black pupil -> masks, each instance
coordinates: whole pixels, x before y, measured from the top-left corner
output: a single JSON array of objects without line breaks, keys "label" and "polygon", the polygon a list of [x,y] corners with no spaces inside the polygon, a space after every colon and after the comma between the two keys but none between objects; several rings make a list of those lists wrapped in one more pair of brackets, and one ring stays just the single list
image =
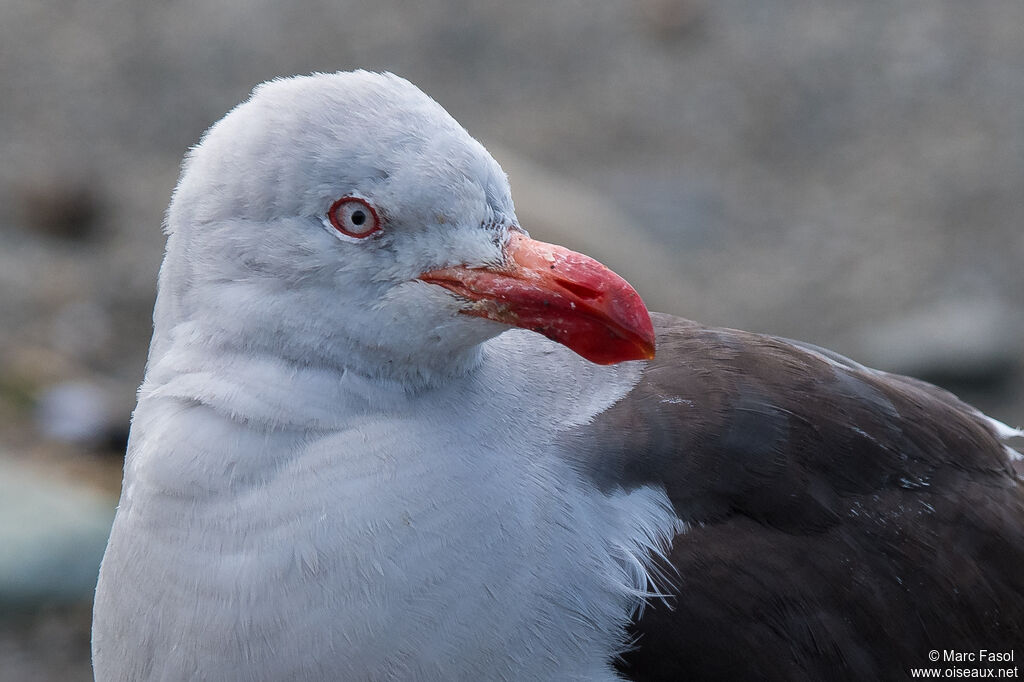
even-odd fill
[{"label": "black pupil", "polygon": [[366,215],[364,211],[360,210],[355,210],[351,215],[351,220],[354,225],[359,226],[363,225],[366,220]]}]

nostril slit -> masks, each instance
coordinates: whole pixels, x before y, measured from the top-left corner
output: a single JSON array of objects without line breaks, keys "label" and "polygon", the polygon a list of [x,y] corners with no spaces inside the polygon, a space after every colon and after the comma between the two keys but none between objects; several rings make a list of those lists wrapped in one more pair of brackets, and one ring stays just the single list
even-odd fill
[{"label": "nostril slit", "polygon": [[555,280],[561,287],[571,292],[580,298],[589,300],[599,298],[602,292],[580,283],[559,278]]}]

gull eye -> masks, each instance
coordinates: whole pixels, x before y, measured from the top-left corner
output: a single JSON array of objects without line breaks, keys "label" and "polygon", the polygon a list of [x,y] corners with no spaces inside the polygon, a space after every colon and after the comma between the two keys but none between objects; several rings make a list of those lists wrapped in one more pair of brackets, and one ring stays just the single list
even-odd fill
[{"label": "gull eye", "polygon": [[333,203],[328,212],[328,217],[332,226],[341,233],[351,237],[360,238],[366,237],[380,229],[380,221],[375,209],[365,200],[354,197],[343,197]]}]

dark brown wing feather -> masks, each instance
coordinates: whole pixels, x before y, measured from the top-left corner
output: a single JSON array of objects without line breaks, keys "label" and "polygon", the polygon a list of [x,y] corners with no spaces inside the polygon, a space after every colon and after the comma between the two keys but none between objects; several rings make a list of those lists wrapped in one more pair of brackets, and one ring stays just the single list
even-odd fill
[{"label": "dark brown wing feather", "polygon": [[1009,463],[1005,447],[983,416],[942,389],[911,379],[874,371],[812,346],[733,330],[705,328],[688,321],[655,315],[659,350],[636,389],[590,424],[567,435],[566,445],[578,456],[581,469],[604,490],[663,484],[679,516],[693,526],[674,540],[669,557],[673,596],[668,605],[653,600],[634,627],[636,645],[619,663],[621,674],[634,679],[904,679],[911,667],[929,666],[929,650],[1016,650],[1024,657],[1024,489]]}]

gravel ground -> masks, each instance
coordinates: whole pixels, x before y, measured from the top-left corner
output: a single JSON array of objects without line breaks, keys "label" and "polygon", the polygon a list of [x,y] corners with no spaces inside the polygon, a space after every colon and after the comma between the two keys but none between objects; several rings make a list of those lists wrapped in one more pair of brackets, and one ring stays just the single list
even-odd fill
[{"label": "gravel ground", "polygon": [[[1009,423],[1024,423],[1024,4],[1017,0],[909,0],[895,4],[830,0],[585,0],[462,3],[451,0],[340,2],[331,0],[137,3],[132,0],[3,0],[0,7],[0,440],[4,452],[113,494],[117,485],[117,451],[143,368],[162,236],[159,227],[183,151],[257,83],[278,75],[360,67],[396,71],[422,86],[507,163],[522,218],[532,232],[593,253],[637,283],[653,306],[704,321],[803,338],[850,354],[862,361],[940,381]],[[86,617],[55,608],[4,620],[0,630],[0,679],[87,679]],[[69,382],[90,386],[103,405],[97,428],[70,447],[34,417],[44,396]]]}]

